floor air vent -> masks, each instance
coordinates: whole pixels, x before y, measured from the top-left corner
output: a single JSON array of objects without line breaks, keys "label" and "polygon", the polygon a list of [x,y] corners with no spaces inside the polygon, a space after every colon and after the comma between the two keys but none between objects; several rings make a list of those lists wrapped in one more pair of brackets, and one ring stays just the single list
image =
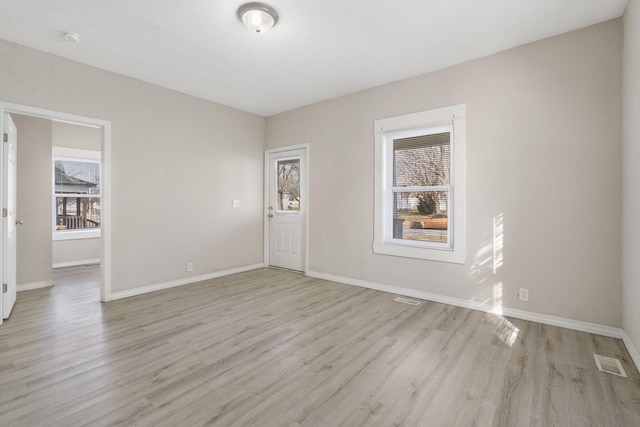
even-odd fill
[{"label": "floor air vent", "polygon": [[598,369],[602,372],[624,377],[628,377],[627,376],[619,360],[614,358],[600,355],[594,354],[594,356]]},{"label": "floor air vent", "polygon": [[409,299],[401,297],[398,297],[394,298],[394,301],[402,303],[416,306],[420,304],[422,302],[418,301]]}]

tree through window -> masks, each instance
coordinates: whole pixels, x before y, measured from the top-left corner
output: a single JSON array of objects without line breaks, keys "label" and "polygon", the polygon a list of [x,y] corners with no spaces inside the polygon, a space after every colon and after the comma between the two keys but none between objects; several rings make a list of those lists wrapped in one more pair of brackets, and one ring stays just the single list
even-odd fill
[{"label": "tree through window", "polygon": [[434,128],[425,130],[414,136],[393,139],[393,182],[392,189],[394,200],[392,217],[394,221],[393,238],[449,244],[449,204],[451,161],[451,129]]},{"label": "tree through window", "polygon": [[278,160],[278,190],[277,209],[279,210],[300,211],[300,159]]}]

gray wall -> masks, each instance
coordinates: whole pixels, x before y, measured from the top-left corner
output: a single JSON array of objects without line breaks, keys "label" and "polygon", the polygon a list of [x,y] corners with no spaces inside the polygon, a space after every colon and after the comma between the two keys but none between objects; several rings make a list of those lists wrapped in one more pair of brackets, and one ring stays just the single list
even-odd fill
[{"label": "gray wall", "polygon": [[[0,65],[0,93],[3,101],[32,106],[111,121],[112,129],[112,292],[119,291],[262,262],[262,168],[265,122],[264,118],[131,79],[8,42],[0,40],[0,53],[3,59]],[[231,209],[231,199],[241,199],[241,208]],[[194,262],[194,272],[186,274],[185,263]]]},{"label": "gray wall", "polygon": [[[410,79],[288,112],[266,119],[266,146],[270,148],[306,142],[311,143],[310,270],[430,292],[480,303],[488,303],[613,326],[622,326],[621,221],[622,188],[621,131],[622,24],[616,20]],[[262,262],[262,160],[265,137],[265,119],[3,41],[0,50],[5,60],[0,64],[2,100],[112,121],[113,139],[113,292],[186,277],[185,262],[194,261],[194,275]],[[468,106],[468,227],[466,264],[460,265],[374,255],[371,249],[373,234],[373,120],[463,102]],[[486,265],[492,261],[493,220],[501,216],[504,221],[504,264],[495,273]],[[625,326],[639,342],[640,324],[631,302],[625,302]],[[636,269],[625,268],[625,301],[639,294]],[[632,148],[638,125],[626,123],[626,148]],[[633,260],[640,250],[626,238],[625,259]],[[530,303],[517,301],[519,287],[530,288]],[[625,204],[625,218],[636,217],[640,204]],[[637,112],[637,98],[626,97],[627,112]],[[628,72],[634,69],[627,61],[627,88],[637,88]],[[241,209],[231,209],[231,199],[241,199]],[[626,19],[637,25],[637,13]]]},{"label": "gray wall", "polygon": [[89,262],[94,263],[99,262],[102,254],[102,239],[97,238],[85,239],[61,240],[54,240],[52,243],[52,257],[51,262],[54,268],[65,267],[72,265],[81,265]]},{"label": "gray wall", "polygon": [[623,327],[635,345],[636,349],[640,349],[640,310],[638,306],[640,301],[640,159],[640,5],[637,0],[630,0],[624,18],[624,87],[623,107],[624,111],[623,122],[624,183],[623,230],[623,276],[624,280],[623,297],[623,310],[624,316]]},{"label": "gray wall", "polygon": [[[60,122],[52,122],[52,141],[50,145],[89,150],[94,150],[101,151],[101,146],[102,136],[101,129],[85,126],[81,126]],[[82,261],[99,259],[101,256],[101,238],[92,238],[90,239],[56,240],[52,241],[52,261],[54,266],[61,265],[67,265]]]},{"label": "gray wall", "polygon": [[[310,142],[310,203],[309,270],[464,299],[472,303],[485,303],[618,327],[622,325],[621,246],[621,99],[622,27],[619,19],[424,75],[277,115],[267,118],[267,148]],[[374,120],[466,102],[467,106],[467,262],[461,265],[377,255],[372,252],[373,229],[374,145],[372,133]],[[493,260],[493,220],[502,216],[504,223],[504,264],[494,273],[491,267]],[[530,288],[530,302],[520,302],[516,296],[520,287]]]},{"label": "gray wall", "polygon": [[84,239],[61,240],[54,240],[52,243],[52,259],[49,263],[55,268],[73,265],[80,265],[89,262],[94,263],[99,262],[101,255],[101,238],[82,238]]},{"label": "gray wall", "polygon": [[83,126],[62,122],[52,122],[52,145],[73,148],[100,151],[102,138],[101,129],[87,126]]},{"label": "gray wall", "polygon": [[52,281],[51,265],[52,254],[51,239],[52,215],[52,200],[51,196],[52,182],[51,159],[51,146],[52,130],[51,121],[35,118],[12,114],[18,134],[17,173],[17,218],[23,220],[24,224],[17,227],[17,285],[24,285]]}]

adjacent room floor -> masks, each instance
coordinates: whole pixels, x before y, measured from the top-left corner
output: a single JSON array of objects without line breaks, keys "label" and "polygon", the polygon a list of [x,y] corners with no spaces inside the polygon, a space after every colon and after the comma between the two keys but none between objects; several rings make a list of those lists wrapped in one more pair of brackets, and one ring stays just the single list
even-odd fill
[{"label": "adjacent room floor", "polygon": [[[393,426],[640,426],[640,377],[620,340],[429,302],[414,306],[396,302],[392,294],[315,279],[286,271],[263,269],[102,304],[99,300],[99,275],[96,267],[60,269],[53,288],[21,292],[10,319],[0,327],[0,425],[78,425],[195,426],[199,425],[242,426]],[[629,379],[597,371],[593,353],[620,358]]]}]

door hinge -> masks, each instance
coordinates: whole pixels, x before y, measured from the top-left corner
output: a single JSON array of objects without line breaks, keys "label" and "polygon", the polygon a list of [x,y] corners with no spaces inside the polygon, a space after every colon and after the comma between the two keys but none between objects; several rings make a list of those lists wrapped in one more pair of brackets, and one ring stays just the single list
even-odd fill
[{"label": "door hinge", "polygon": [[7,293],[8,291],[8,285],[7,283],[3,283],[2,290],[3,293]]},{"label": "door hinge", "polygon": [[4,143],[8,142],[8,135],[7,133],[3,133],[3,142],[6,142]]},{"label": "door hinge", "polygon": [[3,208],[2,211],[2,216],[3,218],[8,216],[8,213],[7,208]]}]

